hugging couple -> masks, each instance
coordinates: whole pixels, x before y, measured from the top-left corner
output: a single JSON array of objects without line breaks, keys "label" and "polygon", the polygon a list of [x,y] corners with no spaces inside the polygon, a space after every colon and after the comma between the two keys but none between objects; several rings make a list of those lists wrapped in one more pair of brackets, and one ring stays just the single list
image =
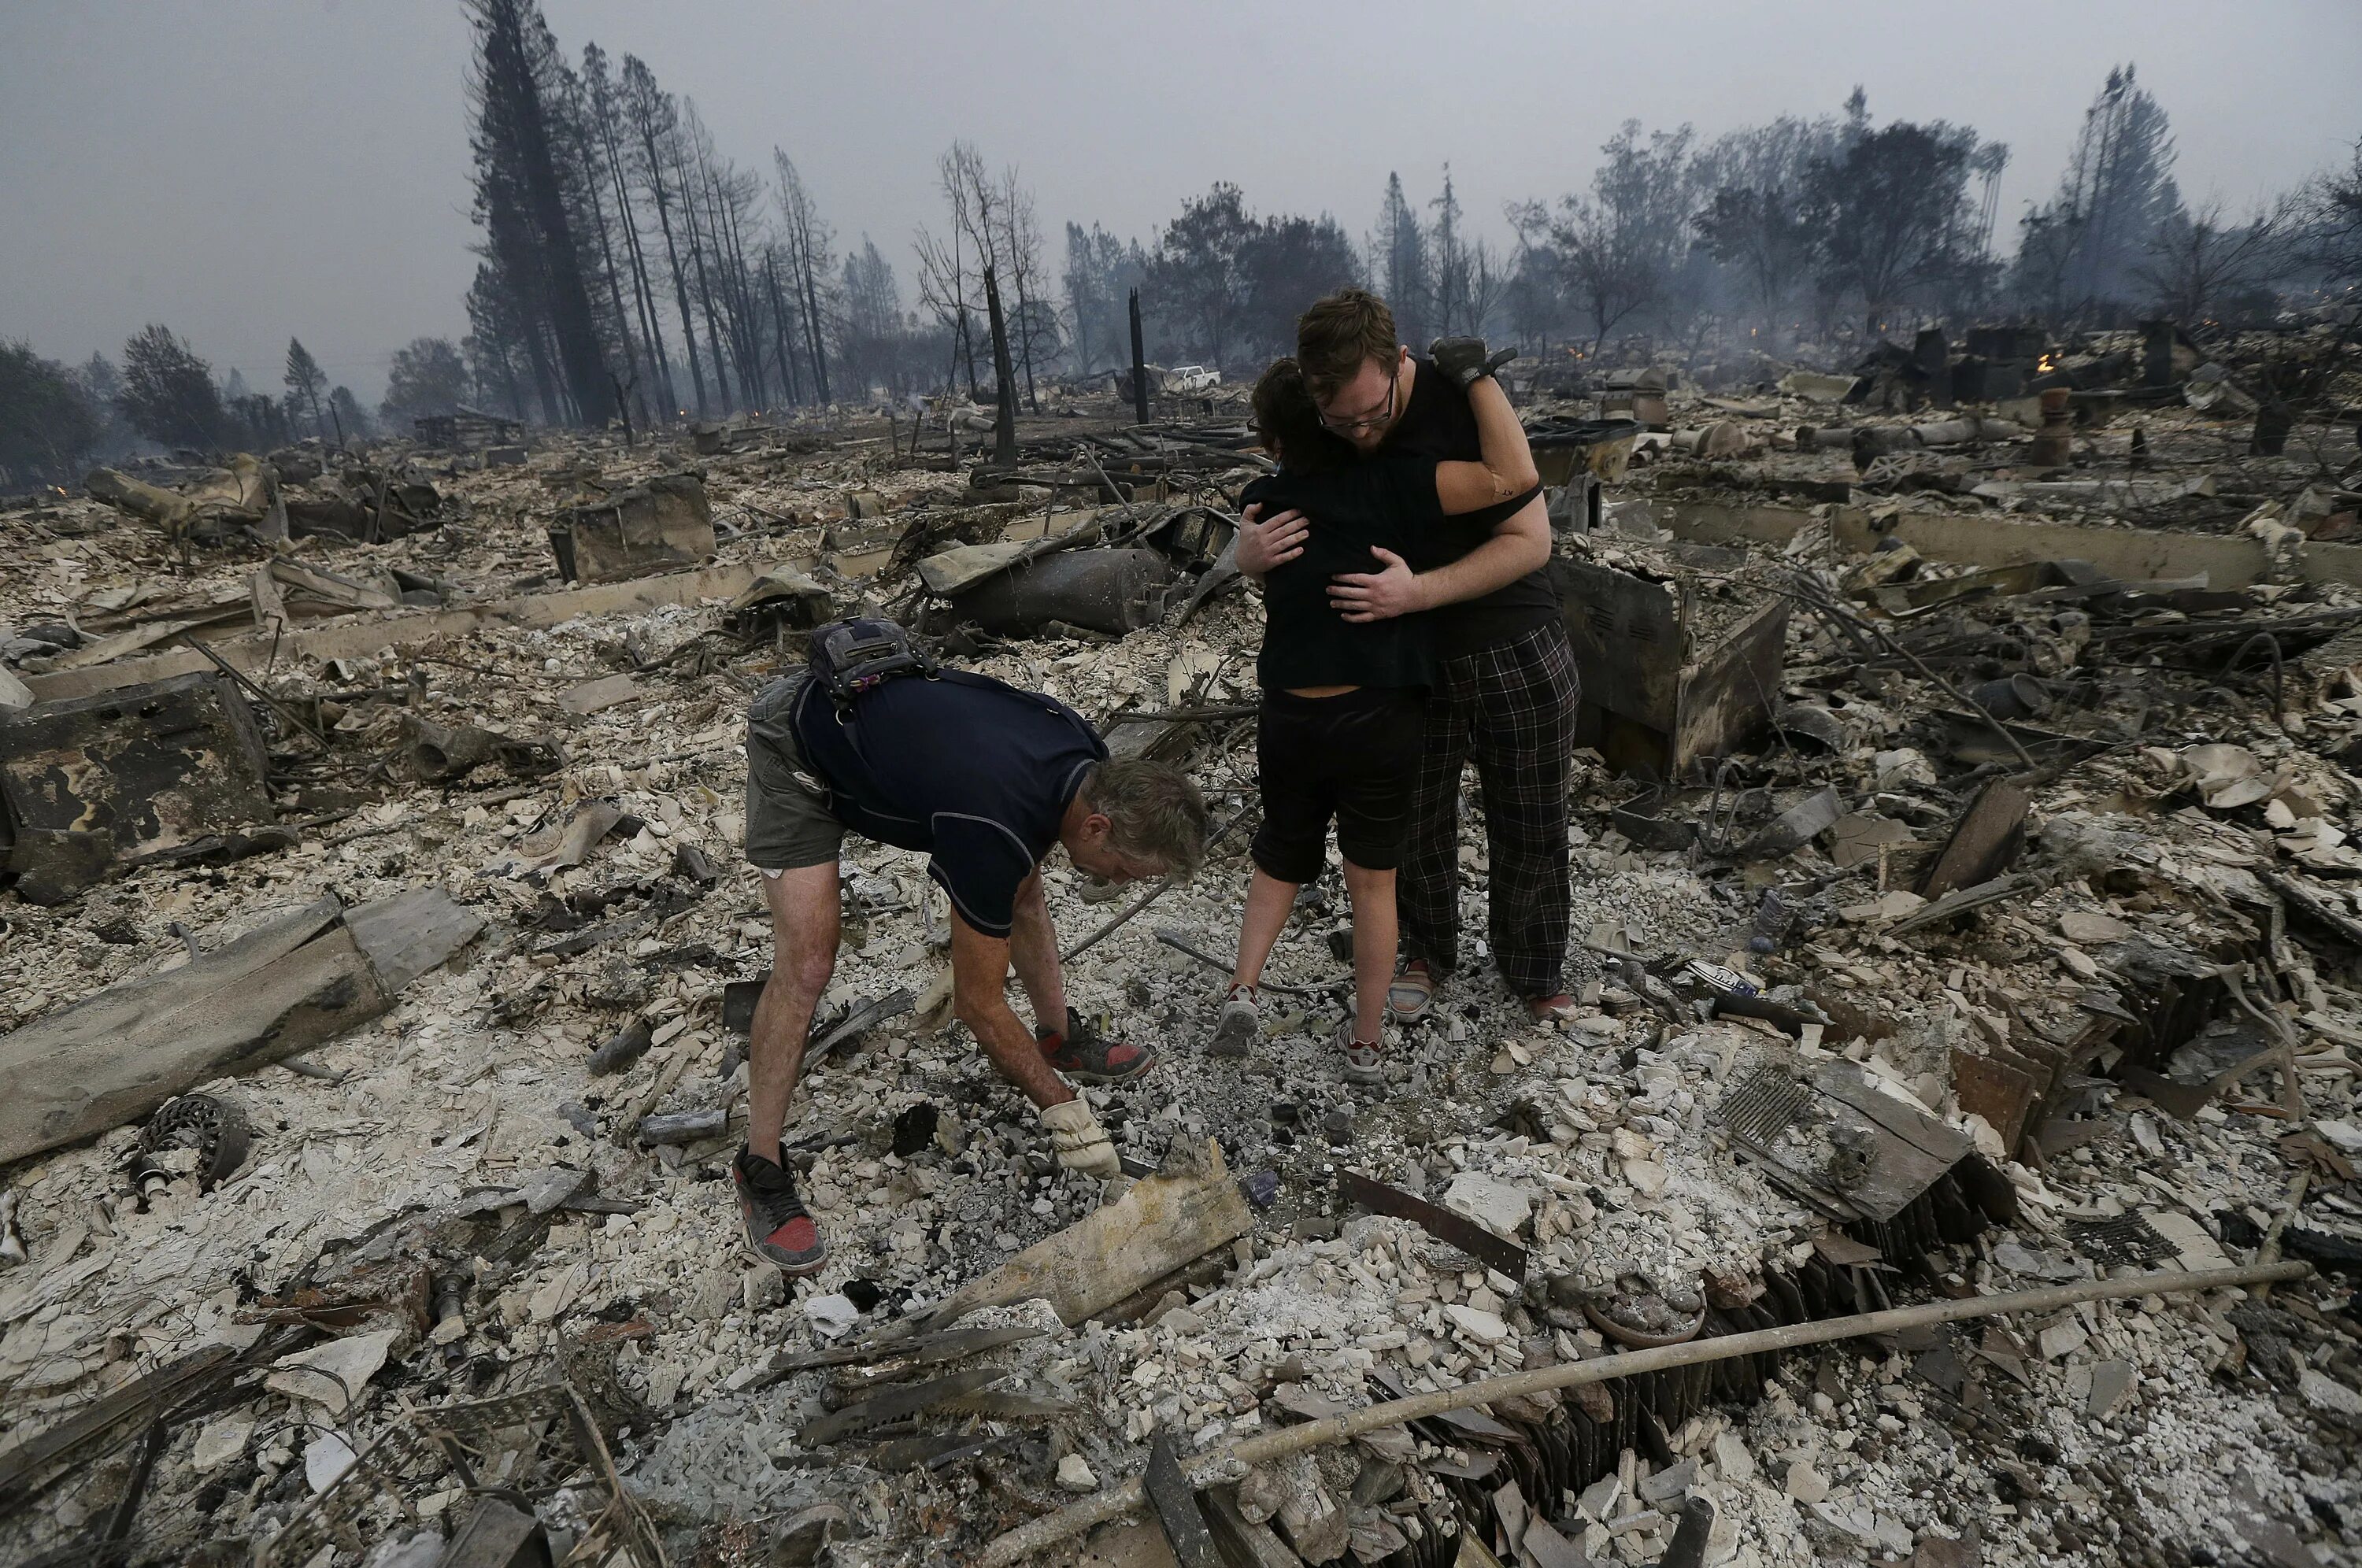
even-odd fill
[{"label": "hugging couple", "polygon": [[1489,942],[1505,980],[1537,1021],[1551,1022],[1573,1010],[1562,981],[1569,934],[1569,790],[1578,686],[1560,602],[1543,569],[1551,547],[1538,474],[1519,421],[1492,373],[1507,358],[1475,338],[1439,338],[1425,358],[1399,345],[1390,309],[1370,293],[1350,288],[1320,299],[1299,319],[1297,356],[1276,361],[1257,382],[1253,403],[1260,440],[1281,468],[1246,488],[1236,562],[1263,586],[1267,625],[1258,659],[1261,823],[1237,961],[1210,1052],[1242,1056],[1259,1037],[1257,983],[1301,886],[1319,876],[1333,818],[1353,922],[1354,1007],[1338,1032],[1347,1081],[1382,1082],[1384,1021],[1419,1020],[1458,960],[1458,796],[1463,765],[1475,761],[1489,845]]}]

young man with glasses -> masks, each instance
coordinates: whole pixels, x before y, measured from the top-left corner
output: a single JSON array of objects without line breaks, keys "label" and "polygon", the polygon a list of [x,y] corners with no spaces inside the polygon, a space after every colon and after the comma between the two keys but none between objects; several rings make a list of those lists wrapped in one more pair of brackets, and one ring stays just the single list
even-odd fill
[{"label": "young man with glasses", "polygon": [[[1539,1021],[1566,1017],[1574,1008],[1562,985],[1571,910],[1567,835],[1573,734],[1579,686],[1558,597],[1543,570],[1551,548],[1540,487],[1450,524],[1452,559],[1421,571],[1381,550],[1382,570],[1335,576],[1329,600],[1348,622],[1428,613],[1438,668],[1396,893],[1405,961],[1388,994],[1389,1011],[1406,1022],[1426,1015],[1438,982],[1458,966],[1457,818],[1461,773],[1472,759],[1478,772],[1489,850],[1488,926],[1494,955],[1508,986]],[[1388,306],[1367,292],[1349,288],[1320,299],[1299,319],[1297,356],[1325,425],[1365,459],[1398,454],[1474,461],[1481,453],[1464,388],[1398,343]],[[1248,511],[1236,552],[1240,569],[1255,577],[1302,554],[1309,525],[1300,513]]]}]

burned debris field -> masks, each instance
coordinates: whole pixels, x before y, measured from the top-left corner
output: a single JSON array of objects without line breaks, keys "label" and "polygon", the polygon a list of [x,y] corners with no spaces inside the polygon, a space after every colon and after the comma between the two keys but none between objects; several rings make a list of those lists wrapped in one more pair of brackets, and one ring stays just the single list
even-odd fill
[{"label": "burned debris field", "polygon": [[[809,1284],[736,1254],[719,1184],[743,1120],[746,1020],[771,944],[744,864],[742,708],[821,622],[863,608],[903,615],[959,664],[1062,697],[1127,752],[1185,760],[1226,821],[1252,805],[1253,595],[1225,565],[1234,488],[1258,463],[1228,397],[1144,425],[1105,395],[1018,422],[1014,463],[879,421],[728,421],[662,440],[514,433],[131,472],[6,513],[14,672],[0,759],[12,835],[6,947],[7,1479],[17,1551],[74,1540],[132,1498],[144,1551],[199,1553],[208,1533],[249,1533],[287,1562],[337,1542],[476,1529],[520,1492],[563,1539],[724,1561],[740,1529],[891,1557],[989,1535],[1137,1470],[1157,1433],[1201,1452],[1383,1400],[1620,1353],[1905,1306],[2288,1258],[2322,1272],[2274,1290],[2114,1297],[1489,1400],[1280,1459],[1202,1494],[1236,1536],[1315,1561],[1441,1562],[1489,1531],[1654,1562],[1694,1495],[1716,1508],[1711,1561],[1976,1539],[1994,1562],[2090,1548],[2163,1562],[2194,1539],[2291,1553],[2337,1532],[2352,1494],[2356,1108],[2351,738],[2362,733],[2362,547],[2336,543],[2355,502],[2142,367],[2147,341],[2121,333],[2060,362],[2094,381],[1951,410],[1921,405],[1919,365],[1719,393],[1645,371],[1597,400],[1529,406],[1561,524],[1552,561],[1589,691],[1573,847],[1580,1010],[1548,1028],[1478,986],[1450,995],[1369,1090],[1339,1083],[1321,1041],[1343,988],[1334,884],[1309,889],[1277,947],[1270,1039],[1246,1062],[1200,1054],[1237,922],[1240,834],[1192,881],[1119,897],[1049,870],[1076,1004],[1164,1045],[1155,1073],[1092,1095],[1142,1184],[1110,1207],[1028,1143],[1015,1095],[943,1019],[946,906],[908,851],[847,850],[843,965],[787,1142],[836,1258]],[[297,520],[384,500],[378,542]],[[2251,1494],[2227,1513],[2207,1480],[2230,1470]],[[2033,460],[2060,407],[2068,458]],[[2339,464],[2351,433],[2299,422]],[[1485,868],[1473,809],[1459,858]]]},{"label": "burned debris field", "polygon": [[[461,17],[480,258],[466,339],[411,341],[373,410],[294,340],[281,396],[257,394],[160,325],[76,368],[0,346],[0,1563],[68,1565],[1444,1568],[2337,1564],[2362,1553],[2362,160],[2233,219],[2177,194],[2162,110],[2127,69],[2108,78],[2058,195],[1996,237],[2004,148],[1962,127],[1843,113],[1704,139],[1626,126],[1582,194],[1507,204],[1508,233],[1389,185],[1376,234],[1250,208],[1219,183],[1146,247],[1068,221],[1063,273],[1047,265],[1032,190],[962,141],[942,158],[906,309],[886,254],[832,236],[809,160],[745,170],[638,57],[563,53],[531,0],[471,0]],[[1457,717],[1476,766],[1423,772],[1396,872],[1351,821],[1352,754],[1308,879],[1281,877],[1285,715],[1375,688],[1273,674],[1292,622],[1267,497],[1362,463],[1448,401],[1479,433],[1416,470],[1418,515],[1460,552],[1374,569],[1367,649],[1412,648],[1425,758],[1462,673],[1436,585],[1529,522],[1525,636],[1564,655],[1562,774],[1504,765],[1541,706]],[[927,848],[865,837],[855,771],[896,804],[875,705],[1008,694],[1031,704],[973,733],[977,756],[1021,750],[994,726],[1062,723],[1054,825],[977,815],[1027,850],[998,921],[933,806]],[[1320,324],[1341,310],[1384,340],[1324,381]],[[1490,501],[1454,507],[1448,470],[1483,468]]]}]

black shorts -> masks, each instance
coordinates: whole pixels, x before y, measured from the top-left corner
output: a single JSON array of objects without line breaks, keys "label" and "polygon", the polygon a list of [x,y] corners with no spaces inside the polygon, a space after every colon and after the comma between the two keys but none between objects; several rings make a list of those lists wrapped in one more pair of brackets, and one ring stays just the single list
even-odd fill
[{"label": "black shorts", "polygon": [[1347,862],[1363,869],[1388,870],[1397,867],[1407,837],[1410,797],[1423,742],[1427,693],[1421,689],[1363,688],[1332,698],[1305,698],[1267,690],[1261,704],[1257,749],[1264,820],[1250,846],[1254,863],[1276,880],[1302,885],[1316,879],[1324,864],[1329,824],[1335,819],[1340,852]]}]

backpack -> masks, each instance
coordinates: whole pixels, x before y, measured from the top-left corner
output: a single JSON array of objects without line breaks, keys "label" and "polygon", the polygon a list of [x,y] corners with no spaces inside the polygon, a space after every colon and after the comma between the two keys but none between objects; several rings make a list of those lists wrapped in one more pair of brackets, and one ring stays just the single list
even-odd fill
[{"label": "backpack", "polygon": [[894,678],[915,674],[935,679],[941,668],[914,646],[906,629],[890,620],[860,618],[829,623],[810,633],[809,665],[814,682],[830,696],[842,713],[859,695]]}]

